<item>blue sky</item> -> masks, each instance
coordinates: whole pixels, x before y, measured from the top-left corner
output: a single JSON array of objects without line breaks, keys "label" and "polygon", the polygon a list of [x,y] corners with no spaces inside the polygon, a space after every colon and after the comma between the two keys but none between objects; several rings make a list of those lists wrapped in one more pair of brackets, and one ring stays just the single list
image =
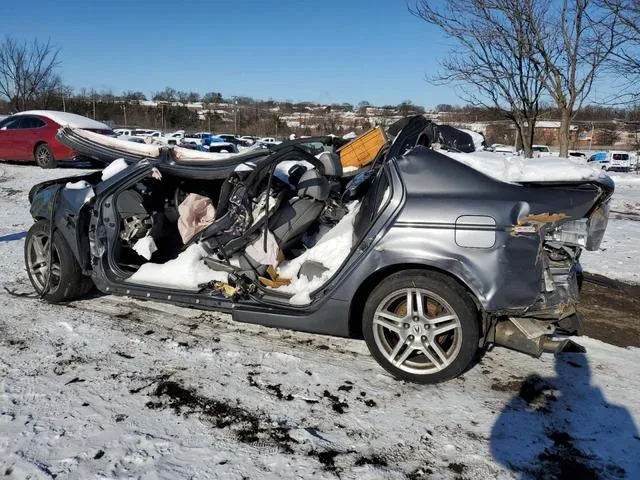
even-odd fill
[{"label": "blue sky", "polygon": [[437,68],[437,60],[446,54],[446,44],[437,31],[408,12],[405,0],[237,0],[233,1],[175,0],[31,0],[2,2],[2,34],[22,39],[48,39],[61,48],[63,80],[75,88],[111,89],[116,93],[126,90],[140,90],[148,94],[168,86],[187,91],[221,91],[224,96],[243,95],[264,98],[319,101],[324,103],[369,101],[373,104],[395,104],[407,99],[430,108],[441,103],[460,103],[452,88],[432,86],[425,81],[425,75]]}]

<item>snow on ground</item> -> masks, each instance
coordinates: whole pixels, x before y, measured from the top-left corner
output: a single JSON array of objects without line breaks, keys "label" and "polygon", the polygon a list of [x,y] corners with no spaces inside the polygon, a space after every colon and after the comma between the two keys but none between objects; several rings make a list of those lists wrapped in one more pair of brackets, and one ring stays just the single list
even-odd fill
[{"label": "snow on ground", "polygon": [[585,270],[592,273],[596,273],[620,280],[636,284],[640,283],[640,269],[639,265],[640,253],[640,175],[633,173],[612,173],[611,176],[615,183],[615,192],[611,202],[611,210],[609,222],[604,238],[599,250],[594,252],[583,251],[581,262]]},{"label": "snow on ground", "polygon": [[[640,456],[639,349],[614,347],[588,338],[579,339],[589,353],[532,358],[500,348],[487,353],[463,377],[439,386],[420,386],[393,380],[373,361],[362,342],[233,323],[228,316],[99,294],[67,305],[50,305],[32,298],[15,298],[2,290],[0,300],[0,472],[6,479],[41,478],[71,479],[118,478],[165,479],[387,478],[392,479],[448,478],[640,478]],[[30,226],[26,194],[33,183],[70,172],[0,164],[0,284],[23,292],[31,290],[22,265],[23,232]]]}]

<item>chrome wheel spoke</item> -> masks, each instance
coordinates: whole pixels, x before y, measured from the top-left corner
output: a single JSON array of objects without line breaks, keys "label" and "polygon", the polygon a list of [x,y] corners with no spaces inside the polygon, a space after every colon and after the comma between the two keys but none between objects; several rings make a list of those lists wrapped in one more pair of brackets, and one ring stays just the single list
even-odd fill
[{"label": "chrome wheel spoke", "polygon": [[436,326],[444,322],[455,321],[453,322],[457,321],[457,316],[452,314],[448,314],[433,318],[427,318],[426,321],[429,325],[434,326]]},{"label": "chrome wheel spoke", "polygon": [[458,326],[456,322],[455,321],[452,321],[439,325],[431,330],[431,332],[434,337],[450,331],[455,330]]},{"label": "chrome wheel spoke", "polygon": [[55,276],[59,278],[60,276],[60,265],[56,264],[53,264],[51,268],[51,275]]},{"label": "chrome wheel spoke", "polygon": [[385,312],[376,312],[374,318],[373,323],[395,332],[399,334],[401,330],[402,318],[396,316]]},{"label": "chrome wheel spoke", "polygon": [[439,359],[438,355],[433,355],[430,350],[431,345],[428,341],[424,340],[422,343],[422,347],[421,351],[429,360],[437,370],[442,370],[443,366],[443,362]]},{"label": "chrome wheel spoke", "polygon": [[443,366],[449,363],[450,363],[448,358],[447,357],[447,356],[435,339],[433,340],[435,341],[430,342],[430,346],[433,351],[435,352],[439,359],[441,364]]},{"label": "chrome wheel spoke", "polygon": [[415,290],[416,302],[416,312],[417,314],[421,319],[425,317],[424,310],[424,299],[422,294],[419,290]]},{"label": "chrome wheel spoke", "polygon": [[45,258],[46,252],[46,247],[42,238],[43,237],[34,237],[32,244],[34,252],[36,256],[36,261],[41,261]]},{"label": "chrome wheel spoke", "polygon": [[[388,356],[391,363],[397,366],[402,364],[406,359],[413,349],[410,345],[411,341],[407,338],[403,339],[399,339],[397,343],[394,348]],[[403,346],[406,346],[404,352],[398,357]]]},{"label": "chrome wheel spoke", "polygon": [[407,317],[412,317],[415,311],[414,301],[413,290],[409,289],[407,289],[406,296],[406,313]]},{"label": "chrome wheel spoke", "polygon": [[399,366],[403,364],[404,362],[415,349],[410,345],[407,345],[407,346],[402,354],[397,358],[393,357],[392,362],[395,366]]}]

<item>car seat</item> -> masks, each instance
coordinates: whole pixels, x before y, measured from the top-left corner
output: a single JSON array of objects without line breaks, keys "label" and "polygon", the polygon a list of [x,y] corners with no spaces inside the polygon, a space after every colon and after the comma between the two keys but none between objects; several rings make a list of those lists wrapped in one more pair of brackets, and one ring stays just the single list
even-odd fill
[{"label": "car seat", "polygon": [[323,164],[325,171],[325,175],[331,177],[343,177],[343,168],[338,154],[331,152],[323,152],[316,157]]},{"label": "car seat", "polygon": [[275,237],[281,250],[285,250],[310,228],[323,211],[325,203],[329,196],[329,181],[315,169],[305,171],[297,185],[297,195],[283,202],[269,220],[269,229]]}]

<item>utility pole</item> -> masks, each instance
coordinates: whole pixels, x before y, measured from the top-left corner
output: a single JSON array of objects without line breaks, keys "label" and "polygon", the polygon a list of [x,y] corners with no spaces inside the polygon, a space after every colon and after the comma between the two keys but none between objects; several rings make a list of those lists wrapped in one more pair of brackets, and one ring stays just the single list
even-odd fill
[{"label": "utility pole", "polygon": [[124,115],[124,125],[126,126],[128,125],[127,120],[126,108],[126,104],[123,104],[122,107]]},{"label": "utility pole", "polygon": [[93,118],[95,121],[96,115],[96,107],[95,98],[92,99],[93,113]]},{"label": "utility pole", "polygon": [[238,136],[236,135],[238,134],[237,127],[237,121],[238,105],[238,101],[239,100],[235,99],[234,122],[234,135]]},{"label": "utility pole", "polygon": [[66,108],[65,99],[64,93],[62,96],[63,112],[66,112]]}]

